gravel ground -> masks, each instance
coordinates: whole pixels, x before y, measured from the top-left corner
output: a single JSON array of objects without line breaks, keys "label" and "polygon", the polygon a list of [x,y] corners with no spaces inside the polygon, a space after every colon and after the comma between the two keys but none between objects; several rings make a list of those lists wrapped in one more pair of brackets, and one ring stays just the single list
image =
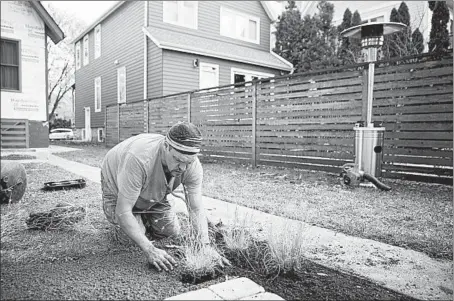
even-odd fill
[{"label": "gravel ground", "polygon": [[[242,205],[277,215],[299,220],[354,236],[371,239],[423,252],[434,258],[453,259],[452,247],[453,219],[452,186],[397,180],[383,179],[386,184],[392,187],[391,192],[384,192],[372,187],[364,187],[353,189],[341,185],[338,176],[326,173],[284,168],[267,167],[263,166],[253,170],[249,165],[212,162],[203,162],[204,172],[203,192],[207,196]],[[99,168],[103,158],[109,149],[103,146],[78,144],[73,146],[84,150],[57,154],[62,157]]]},{"label": "gravel ground", "polygon": [[[170,273],[160,273],[147,267],[145,256],[137,246],[127,247],[119,245],[112,240],[110,228],[102,213],[101,202],[101,189],[99,184],[88,181],[86,188],[63,191],[46,192],[41,190],[44,182],[81,178],[60,169],[43,163],[24,164],[27,170],[28,188],[20,203],[1,206],[1,299],[29,299],[33,300],[52,299],[104,299],[128,299],[137,300],[163,299],[181,293],[207,286],[225,280],[221,278],[198,285],[184,284],[178,279],[180,274],[178,269]],[[49,210],[62,201],[78,206],[83,206],[87,212],[86,218],[71,229],[45,232],[34,230],[28,230],[25,221],[31,212],[40,212]]]},{"label": "gravel ground", "polygon": [[[226,276],[195,285],[180,282],[181,266],[168,273],[161,273],[149,268],[141,250],[135,246],[121,246],[113,241],[109,225],[102,213],[101,204],[100,185],[87,180],[86,188],[47,192],[41,190],[44,182],[80,178],[56,167],[41,163],[30,163],[25,165],[29,182],[28,188],[21,203],[1,206],[1,245],[0,300],[83,300],[160,300],[192,290],[196,290],[225,280]],[[282,277],[272,280],[249,270],[233,267],[225,271],[230,276],[249,277],[270,291],[274,292],[287,299],[335,300],[346,299],[371,300],[411,300],[413,299],[383,288],[367,280],[323,267],[309,261],[305,261],[304,267],[295,280]],[[70,229],[49,232],[27,230],[25,220],[31,212],[46,211],[63,201],[83,207],[88,211],[86,218]]]}]

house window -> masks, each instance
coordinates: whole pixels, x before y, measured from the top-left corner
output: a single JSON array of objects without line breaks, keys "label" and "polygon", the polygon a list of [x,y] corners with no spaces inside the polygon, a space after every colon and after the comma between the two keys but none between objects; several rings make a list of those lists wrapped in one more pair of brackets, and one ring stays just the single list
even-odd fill
[{"label": "house window", "polygon": [[0,63],[1,67],[1,90],[13,90],[20,91],[20,52],[19,41],[15,41],[11,40],[1,39],[1,59]]},{"label": "house window", "polygon": [[101,77],[96,77],[94,81],[95,90],[94,88],[95,94],[95,98],[94,96],[95,102],[94,106],[95,108],[95,112],[101,112]]},{"label": "house window", "polygon": [[89,38],[88,33],[83,39],[83,65],[85,66],[89,64]]},{"label": "house window", "polygon": [[98,142],[103,142],[104,140],[104,132],[103,128],[98,128],[97,130]]},{"label": "house window", "polygon": [[117,95],[118,103],[126,103],[126,67],[124,66],[117,69]]},{"label": "house window", "polygon": [[94,36],[95,40],[94,44],[95,48],[95,52],[94,55],[95,59],[101,56],[101,24],[100,24],[95,27],[95,34]]},{"label": "house window", "polygon": [[194,29],[197,29],[198,9],[198,1],[163,1],[163,20],[164,22],[186,27]]},{"label": "house window", "polygon": [[384,22],[384,16],[380,16],[378,17],[372,18],[368,20],[369,24],[371,22]]},{"label": "house window", "polygon": [[233,68],[231,70],[231,83],[234,84],[244,82],[246,82],[258,79],[265,78],[274,77],[274,74],[271,74],[253,71],[241,69]]},{"label": "house window", "polygon": [[256,17],[227,8],[221,7],[220,15],[221,15],[220,33],[221,35],[241,40],[258,44],[260,43],[260,19]]},{"label": "house window", "polygon": [[81,48],[80,41],[78,41],[75,45],[75,54],[76,66],[76,70],[80,69],[81,65]]},{"label": "house window", "polygon": [[214,64],[202,63],[201,61],[200,65],[199,80],[199,88],[202,89],[219,86],[219,66]]}]

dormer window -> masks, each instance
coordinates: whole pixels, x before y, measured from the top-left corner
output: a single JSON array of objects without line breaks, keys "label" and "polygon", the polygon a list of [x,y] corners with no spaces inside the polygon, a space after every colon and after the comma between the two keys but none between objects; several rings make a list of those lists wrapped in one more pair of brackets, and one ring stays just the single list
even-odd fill
[{"label": "dormer window", "polygon": [[197,29],[198,23],[197,21],[198,17],[198,1],[163,1],[163,22],[177,25],[194,29]]},{"label": "dormer window", "polygon": [[260,42],[260,18],[241,12],[227,8],[221,6],[220,15],[220,35],[249,42],[259,44]]}]

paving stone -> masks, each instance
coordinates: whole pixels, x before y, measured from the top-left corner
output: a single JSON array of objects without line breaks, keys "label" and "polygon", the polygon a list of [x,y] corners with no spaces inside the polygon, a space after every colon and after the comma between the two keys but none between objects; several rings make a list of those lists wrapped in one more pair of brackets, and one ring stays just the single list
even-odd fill
[{"label": "paving stone", "polygon": [[236,300],[253,296],[257,294],[265,292],[264,288],[251,280],[247,278],[243,277],[241,278],[233,279],[228,281],[210,286],[209,289],[211,290],[225,300]]},{"label": "paving stone", "polygon": [[205,288],[194,291],[192,291],[175,296],[165,299],[166,300],[223,300],[223,299],[212,291],[206,288]]},{"label": "paving stone", "polygon": [[240,299],[241,300],[286,300],[273,293],[265,292],[264,293],[260,293],[253,296],[248,297]]}]

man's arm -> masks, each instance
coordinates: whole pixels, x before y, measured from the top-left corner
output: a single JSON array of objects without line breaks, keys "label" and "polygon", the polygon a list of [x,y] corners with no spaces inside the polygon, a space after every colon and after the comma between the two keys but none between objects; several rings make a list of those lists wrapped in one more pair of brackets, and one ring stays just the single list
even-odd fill
[{"label": "man's arm", "polygon": [[118,168],[121,170],[117,177],[118,187],[118,196],[115,215],[121,228],[144,252],[147,256],[148,262],[156,267],[160,271],[162,267],[164,270],[173,269],[173,265],[176,263],[173,258],[164,251],[157,248],[148,239],[140,227],[138,222],[134,216],[132,210],[140,194],[143,184],[146,179],[146,174],[144,168],[133,155],[127,154],[124,160],[124,165]]},{"label": "man's arm", "polygon": [[209,243],[208,228],[207,219],[202,197],[203,170],[200,163],[197,159],[190,168],[187,175],[185,176],[184,183],[186,190],[186,200],[189,214],[189,218],[198,238],[201,243]]}]

